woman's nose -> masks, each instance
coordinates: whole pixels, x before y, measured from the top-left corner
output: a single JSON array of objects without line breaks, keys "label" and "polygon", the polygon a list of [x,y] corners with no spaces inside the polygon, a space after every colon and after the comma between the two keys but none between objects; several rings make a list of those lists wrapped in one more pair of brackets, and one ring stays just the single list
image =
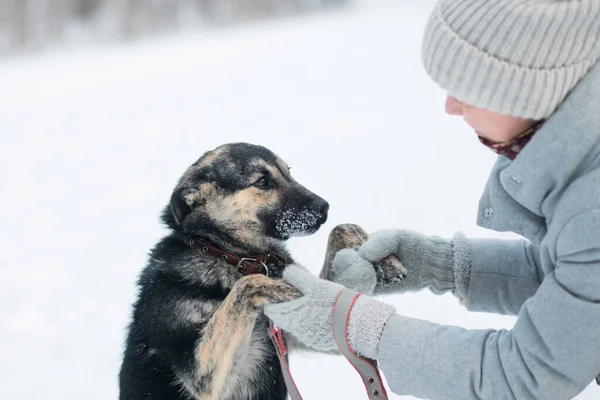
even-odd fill
[{"label": "woman's nose", "polygon": [[462,115],[462,104],[460,101],[453,97],[448,95],[446,99],[445,108],[446,113],[452,115]]}]

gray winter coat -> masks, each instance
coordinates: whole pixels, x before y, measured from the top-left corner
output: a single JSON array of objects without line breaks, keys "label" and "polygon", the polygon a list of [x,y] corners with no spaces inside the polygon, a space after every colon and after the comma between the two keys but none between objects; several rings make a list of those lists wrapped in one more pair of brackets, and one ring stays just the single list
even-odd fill
[{"label": "gray winter coat", "polygon": [[399,316],[393,316],[384,329],[379,348],[380,367],[393,391],[400,394],[409,394],[424,398],[460,400],[467,399],[571,399],[585,388],[600,372],[600,62],[596,64],[513,162],[501,156],[492,171],[480,203],[478,225],[498,231],[513,231],[529,241],[472,240],[472,268],[467,305],[469,310],[519,315],[512,330],[467,330]]}]

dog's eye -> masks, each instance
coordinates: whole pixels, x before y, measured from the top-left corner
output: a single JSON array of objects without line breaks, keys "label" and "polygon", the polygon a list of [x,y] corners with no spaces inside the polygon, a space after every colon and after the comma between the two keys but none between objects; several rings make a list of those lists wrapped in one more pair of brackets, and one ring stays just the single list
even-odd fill
[{"label": "dog's eye", "polygon": [[270,187],[270,182],[264,177],[262,177],[254,183],[254,186],[261,189],[265,189]]}]

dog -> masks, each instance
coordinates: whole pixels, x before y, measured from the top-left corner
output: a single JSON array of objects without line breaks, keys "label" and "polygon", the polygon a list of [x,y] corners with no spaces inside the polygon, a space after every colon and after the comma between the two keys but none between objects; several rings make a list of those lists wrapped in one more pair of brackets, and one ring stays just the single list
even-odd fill
[{"label": "dog", "polygon": [[[280,279],[282,268],[294,262],[284,243],[293,236],[314,234],[327,220],[329,203],[292,179],[288,165],[267,148],[247,143],[230,143],[207,152],[186,170],[172,192],[169,203],[162,212],[161,219],[171,232],[150,250],[149,259],[137,282],[139,290],[128,329],[119,377],[120,400],[229,400],[284,400],[288,395],[275,347],[269,336],[269,322],[262,312],[264,304],[287,301],[300,297],[299,291]],[[359,246],[368,236],[359,226],[346,224],[334,228],[330,235],[322,277],[329,278],[329,266],[337,249]],[[387,259],[376,267],[379,276],[397,274],[397,260]],[[289,336],[283,336],[288,348],[304,347]]]},{"label": "dog", "polygon": [[[262,305],[291,300],[301,295],[297,290],[280,279],[281,265],[294,263],[284,244],[292,236],[313,234],[326,222],[329,204],[293,179],[288,165],[265,147],[244,143],[230,143],[209,151],[187,169],[174,189],[160,219],[172,232],[158,242],[149,254],[149,260],[138,280],[139,291],[128,330],[119,378],[120,400],[176,400],[191,399],[214,400],[239,399],[284,400],[287,393],[280,365],[268,333],[269,322],[262,312]],[[255,255],[260,255],[264,258],[257,263]]]}]

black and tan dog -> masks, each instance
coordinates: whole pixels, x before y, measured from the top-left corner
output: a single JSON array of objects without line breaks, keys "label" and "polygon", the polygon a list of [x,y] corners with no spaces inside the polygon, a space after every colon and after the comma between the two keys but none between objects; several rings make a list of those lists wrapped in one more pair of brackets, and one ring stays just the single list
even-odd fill
[{"label": "black and tan dog", "polygon": [[[133,319],[130,325],[120,375],[120,400],[162,400],[185,399],[224,400],[231,399],[284,400],[287,393],[280,365],[268,333],[269,322],[261,311],[266,303],[287,301],[299,297],[299,292],[279,278],[282,268],[294,261],[283,244],[289,237],[315,233],[327,219],[328,203],[302,186],[291,177],[288,166],[267,148],[244,143],[223,145],[205,154],[185,172],[173,192],[169,204],[163,212],[162,219],[172,232],[158,243],[151,252],[149,262],[139,278],[139,294],[133,309]],[[332,230],[323,271],[328,271],[332,257],[339,248],[357,246],[367,237],[358,227],[347,225]]]}]

